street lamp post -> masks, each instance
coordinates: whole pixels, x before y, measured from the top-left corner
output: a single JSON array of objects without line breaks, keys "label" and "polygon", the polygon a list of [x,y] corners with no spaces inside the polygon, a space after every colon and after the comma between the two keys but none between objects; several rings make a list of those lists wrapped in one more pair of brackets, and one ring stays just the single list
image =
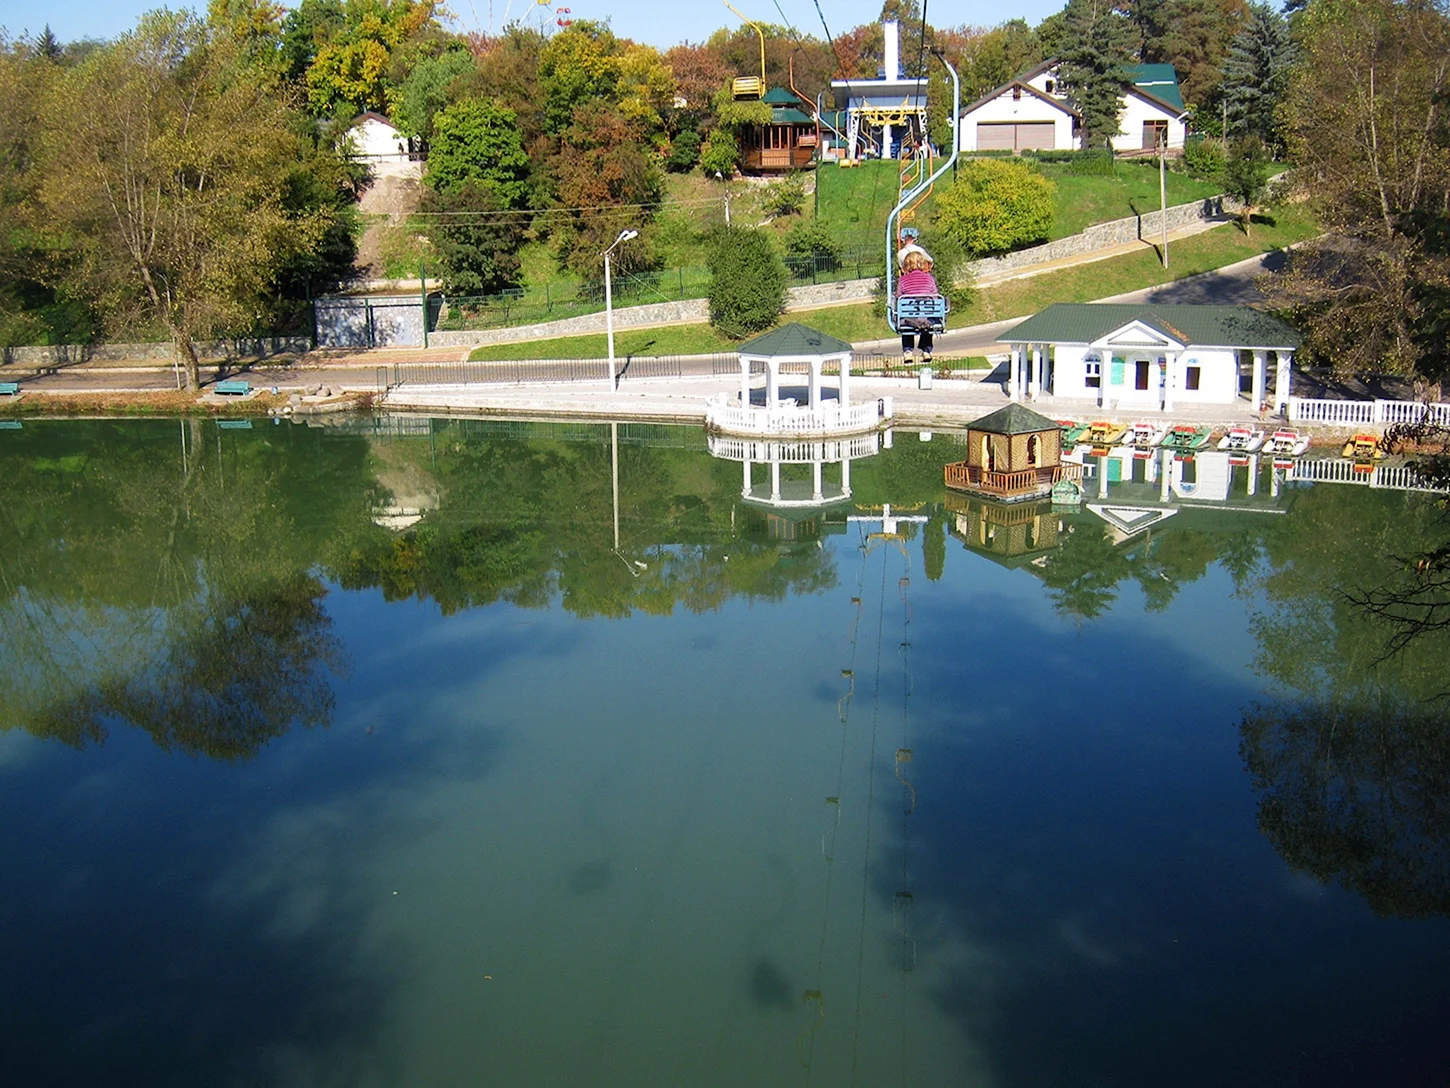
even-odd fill
[{"label": "street lamp post", "polygon": [[608,365],[608,374],[607,379],[611,390],[615,388],[615,351],[612,309],[612,296],[610,254],[622,243],[638,236],[638,230],[623,230],[614,241],[603,253],[606,314]]}]

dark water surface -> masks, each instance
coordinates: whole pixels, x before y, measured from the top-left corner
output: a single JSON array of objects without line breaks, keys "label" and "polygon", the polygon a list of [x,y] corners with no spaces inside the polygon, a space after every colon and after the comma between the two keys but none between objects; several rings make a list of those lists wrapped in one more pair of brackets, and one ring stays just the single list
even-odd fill
[{"label": "dark water surface", "polygon": [[[851,463],[852,499],[820,510],[743,501],[741,464],[713,457],[691,428],[619,427],[617,520],[608,427],[414,420],[354,429],[168,422],[32,423],[0,434],[0,1083],[11,1085],[986,1086],[1443,1084],[1450,1080],[1450,726],[1445,719],[1447,640],[1427,638],[1378,666],[1384,636],[1338,590],[1393,581],[1405,556],[1450,534],[1425,496],[1350,486],[1305,487],[1200,458],[1192,488],[1163,489],[1140,465],[1117,472],[1099,510],[991,509],[943,492],[941,465],[962,456],[949,437],[896,433],[893,447]],[[785,467],[782,495],[811,493],[810,467]],[[1174,513],[1130,533],[1145,509]]]}]

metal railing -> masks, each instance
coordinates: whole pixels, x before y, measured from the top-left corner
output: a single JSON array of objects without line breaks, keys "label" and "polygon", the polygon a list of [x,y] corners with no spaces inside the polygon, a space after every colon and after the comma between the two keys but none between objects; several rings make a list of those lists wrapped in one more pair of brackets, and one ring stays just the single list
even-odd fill
[{"label": "metal railing", "polygon": [[[609,376],[609,361],[604,358],[587,359],[492,360],[465,360],[449,362],[394,364],[391,386],[560,383],[565,382],[604,382]],[[680,378],[688,372],[714,376],[739,374],[739,367],[736,355],[717,354],[705,357],[663,356],[616,356],[613,376],[615,381]]]}]

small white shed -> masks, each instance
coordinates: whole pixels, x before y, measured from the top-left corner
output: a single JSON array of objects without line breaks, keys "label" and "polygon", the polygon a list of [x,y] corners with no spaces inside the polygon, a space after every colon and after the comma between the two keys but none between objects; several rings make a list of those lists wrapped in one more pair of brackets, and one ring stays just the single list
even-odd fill
[{"label": "small white shed", "polygon": [[354,157],[363,161],[378,163],[387,162],[409,162],[409,141],[382,115],[368,110],[352,120],[349,127],[349,133],[355,148]]}]

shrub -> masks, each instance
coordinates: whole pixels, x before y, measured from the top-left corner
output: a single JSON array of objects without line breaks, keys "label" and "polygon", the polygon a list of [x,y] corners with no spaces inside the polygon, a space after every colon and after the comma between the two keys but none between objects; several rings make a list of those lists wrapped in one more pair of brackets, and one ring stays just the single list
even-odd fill
[{"label": "shrub", "polygon": [[699,157],[699,164],[706,176],[713,176],[718,173],[727,178],[732,177],[739,159],[739,150],[736,140],[728,131],[718,128],[711,131],[707,136]]},{"label": "shrub", "polygon": [[731,227],[717,232],[711,240],[708,261],[711,278],[709,304],[711,325],[732,338],[743,338],[770,327],[784,309],[787,275],[783,262],[766,234],[758,229]]},{"label": "shrub", "polygon": [[1184,165],[1190,174],[1204,180],[1222,184],[1227,159],[1220,142],[1201,138],[1188,140],[1185,144],[1183,158]]},{"label": "shrub", "polygon": [[792,275],[801,278],[823,271],[834,271],[839,265],[841,246],[824,223],[815,219],[803,219],[796,222],[785,235],[783,239],[787,265]]},{"label": "shrub", "polygon": [[1054,184],[1022,163],[978,159],[960,168],[956,181],[949,190],[937,198],[937,223],[945,236],[959,245],[967,256],[977,257],[1001,253],[1047,239],[1050,234],[1053,217]]},{"label": "shrub", "polygon": [[764,204],[765,213],[774,216],[789,216],[801,211],[805,203],[805,189],[804,180],[798,175],[793,174],[770,186]]},{"label": "shrub", "polygon": [[665,161],[666,168],[671,172],[682,173],[690,171],[699,161],[701,150],[701,139],[698,132],[692,129],[688,129],[679,133],[672,143],[670,152]]},{"label": "shrub", "polygon": [[1114,176],[1116,172],[1116,158],[1111,150],[1103,148],[1078,153],[1074,158],[1067,163],[1066,172],[1072,176]]}]

